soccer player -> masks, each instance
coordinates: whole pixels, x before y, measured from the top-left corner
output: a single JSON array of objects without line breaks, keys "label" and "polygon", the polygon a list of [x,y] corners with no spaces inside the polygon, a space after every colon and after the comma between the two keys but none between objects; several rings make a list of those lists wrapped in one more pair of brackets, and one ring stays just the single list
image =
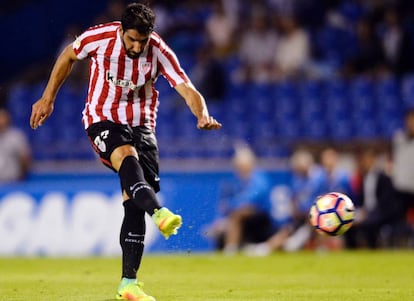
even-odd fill
[{"label": "soccer player", "polygon": [[41,98],[33,104],[30,125],[34,129],[42,125],[52,113],[56,96],[60,87],[68,76],[74,63],[78,60],[90,59],[90,76],[88,92],[82,120],[94,150],[98,153],[103,163],[119,175],[123,195],[125,212],[120,234],[120,241],[122,252],[122,278],[115,298],[122,300],[155,300],[152,296],[146,295],[137,279],[137,275],[144,249],[145,221],[145,212],[151,215],[163,236],[167,239],[170,235],[175,234],[182,223],[182,218],[159,204],[155,193],[160,190],[159,179],[158,148],[155,135],[156,118],[158,103],[158,94],[153,85],[159,75],[163,75],[182,97],[197,119],[197,128],[207,130],[221,129],[221,124],[209,114],[204,98],[193,85],[180,66],[175,54],[153,29],[155,18],[153,11],[143,4],[133,3],[126,7],[120,22],[113,22],[92,27],[87,30],[63,50],[55,63],[46,87]]}]

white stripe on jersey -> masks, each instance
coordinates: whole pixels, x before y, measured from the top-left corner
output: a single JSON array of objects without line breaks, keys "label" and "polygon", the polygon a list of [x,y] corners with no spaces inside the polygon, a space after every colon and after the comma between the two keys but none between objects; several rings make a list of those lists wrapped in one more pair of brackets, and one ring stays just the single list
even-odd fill
[{"label": "white stripe on jersey", "polygon": [[171,86],[190,81],[181,68],[174,53],[156,33],[152,33],[148,45],[138,59],[132,59],[127,56],[119,32],[121,22],[114,22],[92,27],[79,36],[73,44],[73,49],[79,59],[89,58],[91,62],[90,67],[90,79],[87,99],[83,115],[83,122],[86,129],[93,123],[105,120],[109,120],[123,124],[128,124],[132,126],[145,126],[153,130],[155,129],[158,104],[158,94],[153,85],[160,73],[168,80]]}]

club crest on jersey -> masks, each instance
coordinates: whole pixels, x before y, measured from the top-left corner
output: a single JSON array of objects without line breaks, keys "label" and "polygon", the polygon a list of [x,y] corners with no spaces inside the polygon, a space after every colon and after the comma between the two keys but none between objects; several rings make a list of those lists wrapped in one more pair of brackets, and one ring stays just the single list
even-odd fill
[{"label": "club crest on jersey", "polygon": [[114,75],[111,74],[109,70],[106,73],[106,80],[111,83],[117,86],[119,86],[124,88],[128,88],[132,90],[134,90],[138,88],[138,85],[134,84],[131,80],[121,79],[116,79]]},{"label": "club crest on jersey", "polygon": [[81,47],[81,42],[79,37],[77,37],[75,41],[73,43],[73,48],[75,49],[79,49],[80,45]]},{"label": "club crest on jersey", "polygon": [[140,71],[144,73],[146,73],[150,71],[152,64],[149,62],[143,62],[145,63],[141,63],[140,66]]}]

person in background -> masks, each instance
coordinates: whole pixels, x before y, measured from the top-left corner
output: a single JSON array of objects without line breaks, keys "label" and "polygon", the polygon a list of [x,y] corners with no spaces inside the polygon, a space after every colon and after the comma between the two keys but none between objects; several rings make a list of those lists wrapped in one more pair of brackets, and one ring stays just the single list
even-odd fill
[{"label": "person in background", "polygon": [[358,21],[356,25],[356,50],[350,58],[345,63],[343,70],[344,76],[369,75],[373,76],[381,74],[387,70],[385,60],[385,58],[381,42],[375,33],[372,22],[366,18]]},{"label": "person in background", "polygon": [[226,79],[226,75],[225,70],[219,60],[217,60],[211,52],[211,48],[207,45],[206,47],[199,49],[197,53],[197,60],[195,65],[190,74],[193,81],[200,91],[204,96],[212,101],[218,101],[223,100],[226,94],[227,88]]},{"label": "person in background", "polygon": [[404,119],[404,128],[396,132],[393,138],[392,151],[392,162],[393,162],[391,175],[393,183],[397,193],[397,199],[402,203],[403,209],[403,213],[409,220],[413,219],[414,213],[414,108],[407,108]]},{"label": "person in background", "polygon": [[213,224],[209,231],[217,240],[217,247],[229,255],[236,253],[247,243],[259,242],[267,239],[271,234],[273,230],[270,215],[270,180],[266,172],[257,167],[256,157],[252,150],[246,145],[237,145],[235,151],[233,162],[235,173],[235,179],[223,186],[221,198],[219,201],[219,217]]},{"label": "person in background", "polygon": [[292,219],[281,227],[268,239],[262,243],[254,245],[249,245],[245,250],[247,255],[256,256],[266,256],[277,250],[284,250],[290,252],[296,251],[302,249],[308,242],[311,238],[311,228],[308,221],[309,211],[313,203],[317,197],[327,192],[328,184],[326,174],[320,165],[317,164],[312,154],[308,151],[304,149],[298,149],[291,156],[290,162],[292,173],[292,181],[290,186],[292,194]]},{"label": "person in background", "polygon": [[9,183],[24,180],[27,176],[32,163],[31,150],[28,140],[25,134],[17,128],[11,126],[11,117],[8,111],[4,108],[0,108],[0,154],[1,152],[0,161],[0,183]]},{"label": "person in background", "polygon": [[205,25],[205,29],[207,38],[211,46],[209,49],[211,55],[219,59],[225,58],[231,55],[235,52],[235,47],[234,34],[237,28],[237,19],[232,15],[226,13],[223,1],[221,0],[215,0],[212,4],[212,11],[211,15],[207,19]]},{"label": "person in background", "polygon": [[[340,154],[334,147],[326,147],[320,154],[320,163],[326,174],[327,180],[327,192],[339,192],[345,194],[353,200],[353,191],[351,183],[351,174],[344,167],[340,165]],[[336,250],[344,248],[344,240],[342,236],[336,236],[336,237],[317,235],[315,231],[312,240],[314,249],[324,250]]]},{"label": "person in background", "polygon": [[356,217],[353,225],[350,230],[346,233],[346,244],[347,248],[366,247],[373,249],[379,247],[380,243],[380,237],[381,231],[385,225],[391,225],[399,220],[401,216],[401,206],[397,198],[393,184],[390,177],[386,172],[384,168],[379,165],[379,155],[378,151],[372,148],[365,148],[358,156],[358,166],[362,181],[362,204],[356,208]]},{"label": "person in background", "polygon": [[413,43],[411,35],[404,27],[400,13],[396,8],[392,8],[385,11],[383,21],[379,27],[381,43],[386,63],[392,73],[400,76],[408,73],[414,71],[414,61],[412,57]]},{"label": "person in background", "polygon": [[296,79],[306,77],[307,67],[309,65],[311,58],[311,46],[308,33],[304,28],[300,26],[297,19],[293,15],[279,16],[277,20],[277,24],[279,32],[279,39],[275,49],[274,60],[274,80],[279,81],[277,80]]},{"label": "person in background", "polygon": [[327,175],[328,185],[328,191],[344,193],[352,199],[353,199],[353,193],[351,183],[351,174],[339,165],[340,155],[337,150],[331,147],[329,147],[324,149],[321,153],[320,160],[321,164],[325,171]]},{"label": "person in background", "polygon": [[250,20],[250,26],[240,34],[240,44],[238,50],[238,56],[241,62],[241,66],[236,75],[236,80],[244,82],[249,82],[262,83],[271,82],[274,62],[274,57],[278,41],[278,38],[276,30],[269,26],[269,18],[266,11],[261,8],[254,8],[251,13]]}]

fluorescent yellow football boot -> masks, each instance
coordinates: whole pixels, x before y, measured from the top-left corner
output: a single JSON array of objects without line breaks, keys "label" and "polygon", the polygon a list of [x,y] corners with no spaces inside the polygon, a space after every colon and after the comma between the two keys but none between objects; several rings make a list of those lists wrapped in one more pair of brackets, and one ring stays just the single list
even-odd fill
[{"label": "fluorescent yellow football boot", "polygon": [[119,300],[142,301],[155,301],[157,300],[153,297],[148,295],[142,290],[143,284],[144,283],[138,282],[134,279],[129,279],[123,278],[118,288],[116,299]]},{"label": "fluorescent yellow football boot", "polygon": [[152,216],[152,218],[155,223],[158,227],[162,235],[167,239],[172,235],[173,235],[177,234],[177,230],[181,227],[182,223],[182,219],[180,215],[177,215],[173,213],[168,209],[165,207],[160,208],[162,209],[156,210],[155,209],[155,213]]}]

